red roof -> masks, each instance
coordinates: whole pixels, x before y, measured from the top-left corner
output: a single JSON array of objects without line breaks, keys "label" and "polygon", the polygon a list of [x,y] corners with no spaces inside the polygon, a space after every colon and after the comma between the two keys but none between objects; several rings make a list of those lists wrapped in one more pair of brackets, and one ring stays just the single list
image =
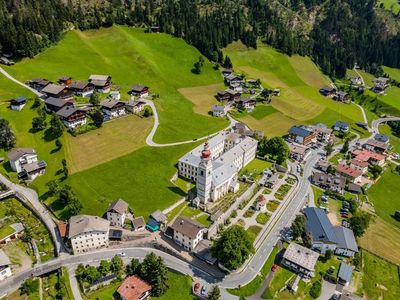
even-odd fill
[{"label": "red roof", "polygon": [[137,276],[135,275],[133,276],[127,277],[117,290],[118,294],[124,299],[129,300],[139,300],[142,296],[145,293],[151,290],[151,286],[146,282]]},{"label": "red roof", "polygon": [[377,161],[380,161],[385,160],[386,157],[384,155],[367,150],[363,150],[363,151],[357,153],[353,153],[356,155],[355,159],[362,161],[369,161],[371,158]]},{"label": "red roof", "polygon": [[339,164],[336,168],[337,172],[338,172],[353,178],[356,178],[362,175],[362,172],[358,170],[352,168],[344,164]]},{"label": "red roof", "polygon": [[61,237],[65,237],[67,236],[68,224],[67,222],[61,221],[58,223],[58,227],[60,234]]},{"label": "red roof", "polygon": [[349,162],[353,165],[361,167],[368,167],[369,163],[367,161],[363,161],[358,159],[353,159]]}]

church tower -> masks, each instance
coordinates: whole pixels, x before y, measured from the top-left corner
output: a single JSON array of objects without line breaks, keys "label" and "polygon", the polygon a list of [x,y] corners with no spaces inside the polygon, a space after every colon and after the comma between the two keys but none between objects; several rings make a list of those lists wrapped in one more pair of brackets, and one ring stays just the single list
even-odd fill
[{"label": "church tower", "polygon": [[207,204],[209,199],[210,199],[212,179],[212,170],[213,168],[211,159],[212,155],[208,143],[205,143],[204,148],[202,152],[201,159],[198,170],[197,179],[197,196],[202,204]]}]

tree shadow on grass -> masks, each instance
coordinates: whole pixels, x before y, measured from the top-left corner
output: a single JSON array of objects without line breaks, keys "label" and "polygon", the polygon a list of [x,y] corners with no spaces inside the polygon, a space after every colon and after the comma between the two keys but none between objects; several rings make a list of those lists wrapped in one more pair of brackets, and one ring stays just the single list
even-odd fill
[{"label": "tree shadow on grass", "polygon": [[60,136],[55,135],[51,127],[49,128],[48,128],[44,131],[44,135],[43,137],[46,142],[49,142],[54,140],[60,137]]},{"label": "tree shadow on grass", "polygon": [[174,193],[180,196],[185,197],[187,194],[179,188],[174,186],[169,186],[168,189]]}]

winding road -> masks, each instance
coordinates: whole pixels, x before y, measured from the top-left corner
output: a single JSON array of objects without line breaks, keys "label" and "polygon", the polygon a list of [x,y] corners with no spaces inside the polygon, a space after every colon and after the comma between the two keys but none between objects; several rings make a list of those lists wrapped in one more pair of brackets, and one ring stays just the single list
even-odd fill
[{"label": "winding road", "polygon": [[[0,174],[0,181],[4,182],[8,187],[24,197],[33,207],[44,221],[52,236],[55,241],[58,257],[47,262],[38,264],[28,271],[21,272],[5,280],[0,283],[0,297],[13,291],[19,287],[24,280],[33,276],[39,276],[64,266],[71,268],[81,263],[86,264],[96,262],[103,259],[109,259],[121,252],[126,252],[126,259],[135,258],[143,259],[149,252],[153,252],[162,257],[168,267],[184,274],[199,278],[209,283],[215,283],[222,287],[221,291],[223,299],[236,299],[238,298],[227,293],[225,289],[246,285],[258,275],[266,260],[280,237],[280,233],[284,227],[289,226],[306,201],[311,185],[309,181],[314,165],[324,154],[322,150],[312,150],[310,154],[304,163],[303,176],[295,171],[291,173],[298,178],[298,185],[292,194],[277,215],[276,220],[264,234],[258,248],[254,254],[240,271],[232,273],[223,278],[215,278],[210,274],[194,266],[164,252],[150,248],[139,247],[111,249],[103,249],[85,254],[75,255],[70,255],[66,253],[54,221],[48,211],[39,201],[37,193],[32,190],[13,183]],[[147,145],[154,147],[165,147],[191,143],[209,138],[211,135],[192,140],[165,144],[159,144],[152,141],[159,125],[159,118],[157,110],[152,100],[145,101],[152,108],[154,115],[154,125],[146,140]],[[381,123],[400,119],[395,117],[377,119],[372,122],[371,129],[372,133],[378,132],[378,127]],[[0,68],[0,72],[11,80],[27,88],[39,96],[37,92],[16,79]],[[237,122],[230,118],[230,128]],[[296,171],[295,164],[290,164],[292,170]]]}]

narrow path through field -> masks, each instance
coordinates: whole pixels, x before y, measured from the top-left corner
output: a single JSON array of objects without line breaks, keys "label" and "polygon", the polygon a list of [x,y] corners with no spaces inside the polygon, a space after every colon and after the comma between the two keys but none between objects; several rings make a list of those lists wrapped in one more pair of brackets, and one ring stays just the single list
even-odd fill
[{"label": "narrow path through field", "polygon": [[[178,142],[162,144],[155,143],[153,140],[155,134],[159,125],[159,118],[158,113],[153,101],[149,100],[145,100],[145,103],[151,107],[153,112],[154,120],[154,124],[152,129],[146,139],[146,144],[152,147],[164,147],[175,146],[179,145],[192,143],[203,140],[207,139],[217,134],[217,132],[209,135],[198,138],[195,138],[191,140],[189,140]],[[228,115],[228,117],[230,120],[230,125],[226,128],[230,128],[234,126],[234,125],[238,122]]]},{"label": "narrow path through field", "polygon": [[22,82],[18,80],[12,76],[2,68],[0,66],[0,73],[2,73],[5,77],[23,87],[29,90],[33,93],[39,97],[43,95],[39,92],[30,87]]}]

